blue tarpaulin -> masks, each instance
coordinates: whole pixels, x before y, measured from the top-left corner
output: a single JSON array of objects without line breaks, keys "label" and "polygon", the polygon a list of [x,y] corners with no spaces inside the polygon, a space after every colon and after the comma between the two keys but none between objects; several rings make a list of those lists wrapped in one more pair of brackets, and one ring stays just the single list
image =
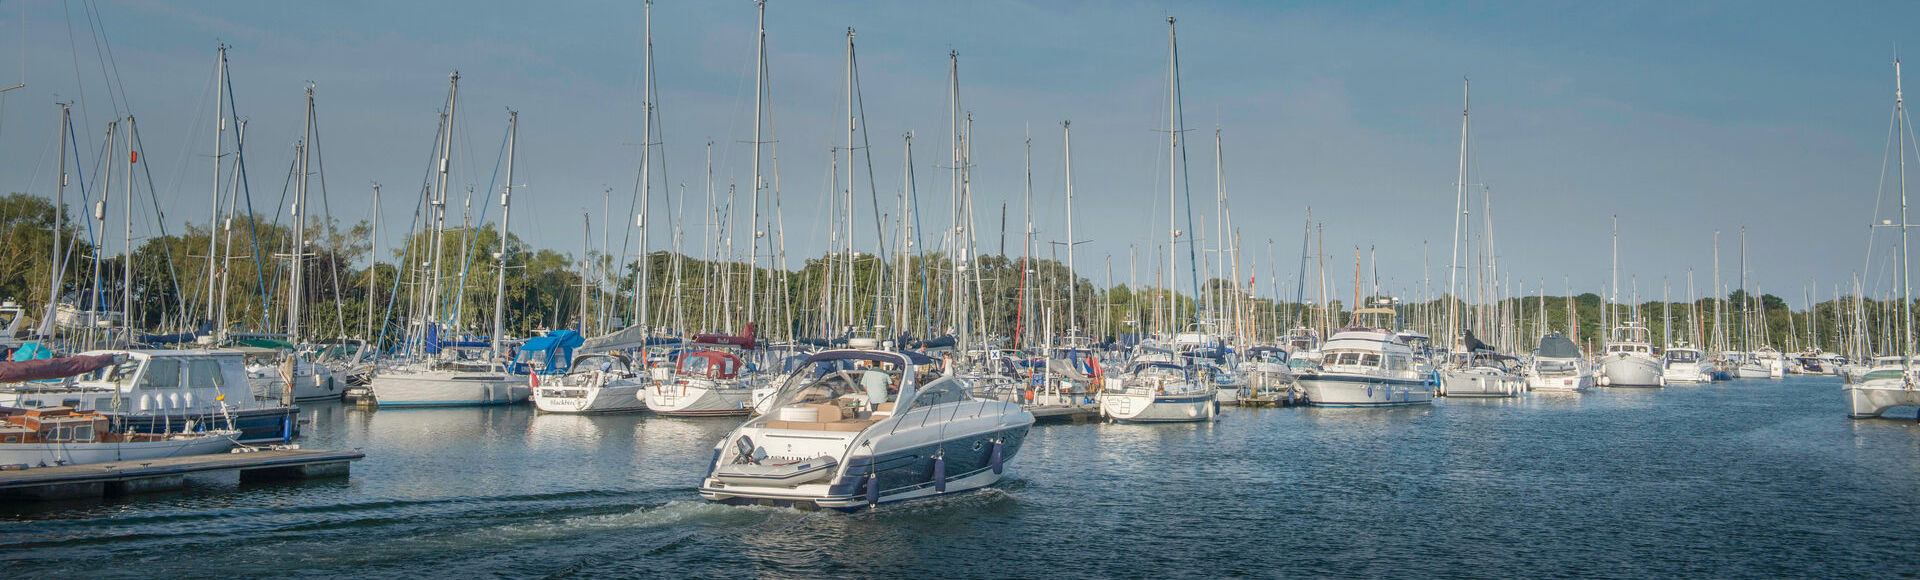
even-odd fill
[{"label": "blue tarpaulin", "polygon": [[561,329],[552,331],[546,335],[529,339],[520,346],[516,361],[523,362],[533,360],[534,356],[544,356],[543,374],[555,374],[564,373],[569,365],[573,351],[584,343],[584,338],[575,331]]}]

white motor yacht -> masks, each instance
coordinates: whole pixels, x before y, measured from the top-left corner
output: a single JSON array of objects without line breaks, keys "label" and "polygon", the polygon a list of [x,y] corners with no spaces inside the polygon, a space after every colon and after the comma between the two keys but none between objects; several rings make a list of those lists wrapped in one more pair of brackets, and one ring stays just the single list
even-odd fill
[{"label": "white motor yacht", "polygon": [[1321,346],[1318,363],[1296,367],[1296,377],[1310,405],[1325,407],[1362,407],[1430,404],[1433,397],[1433,384],[1414,367],[1414,352],[1391,328],[1395,312],[1388,308],[1363,308],[1354,313],[1356,318],[1373,317],[1380,321],[1377,325],[1351,327],[1337,331]]},{"label": "white motor yacht", "polygon": [[1593,385],[1592,372],[1585,358],[1575,343],[1559,333],[1551,332],[1543,336],[1524,372],[1529,391],[1557,391],[1574,392],[1583,391]]},{"label": "white motor yacht", "polygon": [[1437,395],[1449,397],[1484,398],[1515,397],[1526,391],[1526,381],[1511,369],[1517,361],[1510,357],[1480,350],[1468,356],[1453,357],[1452,363],[1438,371]]},{"label": "white motor yacht", "polygon": [[62,407],[97,412],[119,420],[126,433],[177,434],[183,425],[192,424],[204,429],[233,428],[241,431],[237,438],[240,443],[282,443],[297,437],[299,407],[280,404],[278,396],[260,400],[252,395],[241,353],[228,350],[100,350],[80,354],[89,357],[111,356],[116,363],[53,383],[25,382],[0,390],[0,406],[28,409]]},{"label": "white motor yacht", "polygon": [[1711,372],[1710,363],[1706,361],[1704,352],[1683,343],[1665,348],[1663,352],[1663,378],[1669,384],[1679,383],[1696,384],[1711,382]]},{"label": "white motor yacht", "polygon": [[1842,387],[1847,394],[1850,418],[1875,418],[1896,407],[1920,406],[1920,365],[1898,356],[1874,357],[1870,366],[1855,380]]},{"label": "white motor yacht", "polygon": [[935,360],[918,353],[863,349],[830,350],[812,355],[782,379],[770,413],[748,420],[716,444],[712,463],[698,490],[703,498],[717,502],[827,508],[851,511],[874,505],[976,489],[997,482],[1020,447],[1035,418],[1015,403],[974,398],[963,378],[941,375]]},{"label": "white motor yacht", "polygon": [[1620,387],[1664,387],[1662,361],[1654,354],[1649,338],[1649,330],[1636,322],[1629,322],[1613,329],[1612,335],[1605,345],[1604,352],[1599,362],[1600,368],[1599,384],[1603,386]]}]

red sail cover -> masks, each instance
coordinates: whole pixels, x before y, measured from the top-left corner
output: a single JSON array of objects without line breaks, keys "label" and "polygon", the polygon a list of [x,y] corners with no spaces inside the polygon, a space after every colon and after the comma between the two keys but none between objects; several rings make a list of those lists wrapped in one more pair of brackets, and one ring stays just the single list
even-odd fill
[{"label": "red sail cover", "polygon": [[70,377],[89,372],[115,364],[117,356],[109,354],[101,355],[83,355],[70,357],[20,361],[0,361],[0,383],[13,382],[22,382]]},{"label": "red sail cover", "polygon": [[755,323],[748,323],[743,334],[739,336],[735,336],[723,334],[696,334],[693,338],[694,343],[737,346],[750,350],[754,348],[755,334]]}]

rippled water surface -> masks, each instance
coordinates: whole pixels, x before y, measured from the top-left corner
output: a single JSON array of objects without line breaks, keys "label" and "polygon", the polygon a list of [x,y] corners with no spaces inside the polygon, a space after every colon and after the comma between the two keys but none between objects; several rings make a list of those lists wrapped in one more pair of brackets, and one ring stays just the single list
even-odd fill
[{"label": "rippled water surface", "polygon": [[367,411],[334,405],[309,405],[306,447],[364,449],[349,479],[244,485],[231,475],[194,476],[185,491],[108,500],[0,505],[0,568],[28,577],[362,576],[367,577],[1031,577],[1256,576],[1620,578],[1671,576],[1912,577],[1920,568],[1920,427],[1912,420],[1848,420],[1836,379],[1792,378],[1649,390],[1601,389],[1583,394],[1540,393],[1513,400],[1441,400],[1429,407],[1394,409],[1229,409],[1212,425],[1037,425],[1003,482],[993,488],[851,515],[705,504],[694,491],[713,444],[738,420],[536,414],[530,407]]}]

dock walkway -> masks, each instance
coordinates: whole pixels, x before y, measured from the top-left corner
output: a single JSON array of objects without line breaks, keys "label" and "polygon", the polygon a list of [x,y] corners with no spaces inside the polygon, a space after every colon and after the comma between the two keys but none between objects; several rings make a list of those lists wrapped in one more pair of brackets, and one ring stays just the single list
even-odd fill
[{"label": "dock walkway", "polygon": [[295,449],[203,455],[0,471],[0,501],[69,499],[179,489],[184,487],[186,474],[239,470],[242,481],[339,477],[348,475],[350,462],[364,458],[364,453],[356,451],[299,450]]}]

